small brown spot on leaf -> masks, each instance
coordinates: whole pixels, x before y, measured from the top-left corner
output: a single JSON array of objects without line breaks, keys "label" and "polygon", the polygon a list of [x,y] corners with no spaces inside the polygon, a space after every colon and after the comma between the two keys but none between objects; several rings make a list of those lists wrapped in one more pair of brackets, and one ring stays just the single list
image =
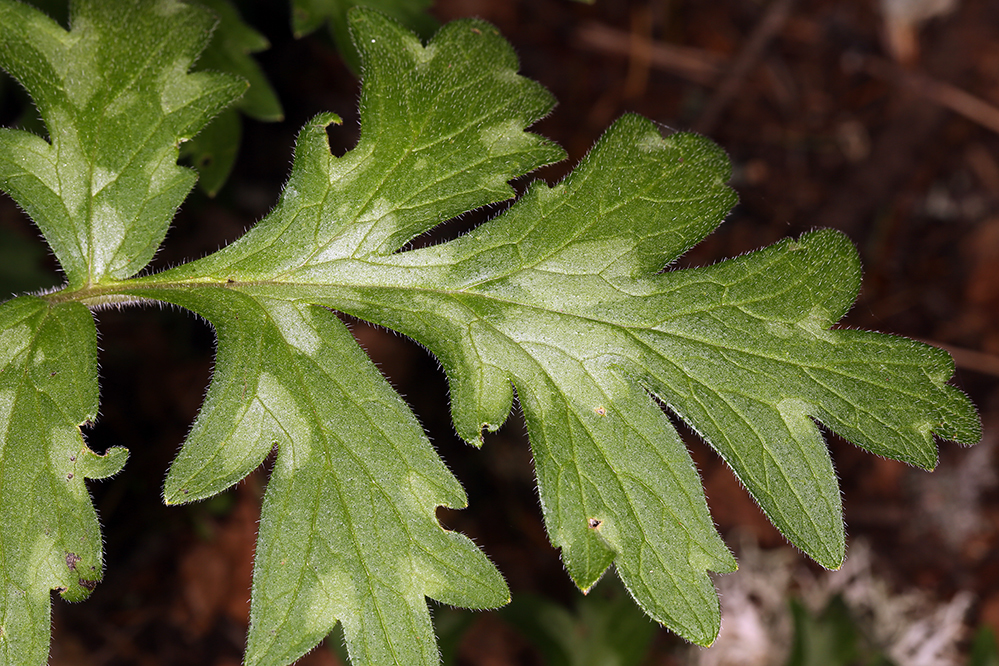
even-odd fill
[{"label": "small brown spot on leaf", "polygon": [[481,30],[480,30],[476,28],[471,28],[471,30],[474,34],[478,34],[478,35],[482,34]]},{"label": "small brown spot on leaf", "polygon": [[81,587],[85,589],[89,592],[92,592],[97,586],[97,581],[94,581],[80,578],[78,582]]},{"label": "small brown spot on leaf", "polygon": [[67,552],[65,556],[65,560],[67,568],[71,571],[75,571],[78,562],[80,562],[82,558],[76,554],[71,552]]},{"label": "small brown spot on leaf", "polygon": [[68,481],[74,478],[74,474],[72,473],[68,473],[66,477]]},{"label": "small brown spot on leaf", "polygon": [[593,410],[597,415],[602,417],[606,416],[607,412],[606,408],[602,406],[598,406]]},{"label": "small brown spot on leaf", "polygon": [[600,527],[602,523],[602,521],[596,518],[588,518],[588,527],[591,529],[596,529]]}]

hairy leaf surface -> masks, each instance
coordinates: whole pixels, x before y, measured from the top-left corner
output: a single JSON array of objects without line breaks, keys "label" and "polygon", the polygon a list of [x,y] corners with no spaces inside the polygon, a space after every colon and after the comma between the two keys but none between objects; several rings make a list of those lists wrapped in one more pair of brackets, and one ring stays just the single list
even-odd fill
[{"label": "hairy leaf surface", "polygon": [[29,214],[55,252],[71,287],[130,277],[145,267],[164,238],[169,222],[197,179],[194,172],[176,165],[179,142],[193,137],[213,116],[244,92],[247,83],[220,73],[188,73],[191,64],[210,39],[214,19],[206,9],[178,2],[143,2],[129,5],[83,0],[72,5],[70,32],[28,5],[10,0],[0,0],[0,66],[17,79],[32,97],[48,129],[49,141],[24,131],[0,128],[0,186]]},{"label": "hairy leaf surface", "polygon": [[[95,456],[82,442],[78,427],[96,414],[95,330],[84,305],[140,298],[170,302],[198,313],[214,325],[219,342],[216,369],[202,409],[167,477],[163,496],[169,504],[203,499],[232,486],[274,453],[257,548],[246,664],[287,665],[318,644],[339,620],[355,664],[435,664],[438,659],[425,598],[472,608],[494,607],[509,599],[503,578],[469,539],[440,527],[434,509],[465,506],[465,493],[435,452],[410,411],[356,344],[335,311],[348,313],[411,336],[439,358],[449,378],[456,431],[474,446],[503,424],[516,400],[526,416],[547,530],[577,586],[588,591],[611,565],[647,614],[696,643],[710,644],[719,628],[718,601],[708,573],[732,571],[736,563],[713,526],[698,474],[664,407],[701,435],[724,459],[787,538],[826,567],[840,566],[845,548],[839,489],[819,425],[875,453],[929,468],[936,462],[935,436],[973,444],[981,433],[968,398],[947,383],[954,365],[945,352],[893,336],[833,328],[856,298],[860,275],[856,251],[843,235],[825,229],[705,268],[669,271],[669,265],[718,225],[734,203],[727,157],[705,138],[683,133],[664,136],[653,122],[629,114],[614,124],[564,182],[535,183],[510,208],[466,235],[428,248],[406,249],[412,239],[467,211],[514,197],[509,181],[564,156],[560,148],[524,130],[550,110],[553,99],[541,86],[517,75],[517,59],[493,26],[477,20],[449,23],[427,44],[380,12],[354,9],[348,22],[364,65],[360,141],[343,156],[331,155],[326,133],[338,116],[319,114],[299,134],[291,175],[274,210],[240,239],[212,255],[158,274],[127,279],[148,262],[176,205],[191,188],[191,172],[176,167],[177,145],[243,89],[229,77],[186,73],[211,28],[209,15],[181,3],[138,3],[121,21],[95,2],[79,3],[69,33],[20,4],[0,1],[0,61],[25,83],[45,117],[53,141],[0,129],[0,184],[34,217],[68,273],[70,287],[42,298],[24,297],[0,306],[0,423],[3,427],[1,574],[6,582],[0,643],[9,663],[43,663],[50,587],[76,598],[100,575],[100,538],[82,480],[115,472],[124,453]],[[14,500],[42,492],[55,509],[14,510]],[[125,54],[119,22],[150,46]]]},{"label": "hairy leaf surface", "polygon": [[264,36],[245,23],[234,6],[227,0],[198,0],[210,8],[219,20],[212,40],[196,64],[199,71],[220,71],[238,75],[250,84],[245,95],[238,100],[234,106],[224,110],[202,132],[182,145],[182,156],[188,158],[198,171],[200,188],[210,196],[214,196],[226,181],[235,162],[242,136],[242,113],[261,122],[275,122],[283,119],[283,111],[276,93],[264,73],[251,54],[268,49],[270,44]]},{"label": "hairy leaf surface", "polygon": [[0,526],[0,664],[44,664],[49,646],[50,590],[57,589],[63,597],[76,602],[86,597],[102,577],[102,544],[97,520],[84,479],[115,475],[124,465],[128,452],[118,447],[99,457],[85,445],[79,427],[94,420],[97,410],[96,332],[91,314],[82,304],[68,303],[53,307],[37,297],[21,297],[0,305]]},{"label": "hairy leaf surface", "polygon": [[348,19],[348,12],[355,7],[362,7],[376,10],[395,19],[424,38],[429,37],[438,25],[436,21],[428,12],[433,0],[291,0],[292,12],[292,27],[296,36],[301,36],[311,33],[326,24],[335,41],[337,48],[348,65],[356,72],[361,72],[361,56],[352,36]]},{"label": "hairy leaf surface", "polygon": [[164,493],[169,504],[209,497],[252,472],[276,444],[278,451],[265,498],[256,558],[247,664],[289,664],[320,642],[341,620],[355,664],[433,664],[438,660],[425,596],[465,608],[496,607],[510,600],[502,576],[466,537],[441,529],[434,514],[436,506],[466,507],[465,494],[433,450],[411,412],[379,373],[338,318],[324,308],[216,289],[204,294],[163,293],[163,297],[196,311],[217,325],[219,346],[215,379],[195,428],[170,471]]},{"label": "hairy leaf surface", "polygon": [[[708,268],[664,273],[659,271],[717,226],[734,202],[726,157],[707,140],[688,134],[664,137],[650,121],[628,115],[613,126],[567,180],[553,187],[536,182],[511,209],[455,242],[397,253],[406,241],[467,207],[467,189],[486,178],[466,163],[451,170],[450,155],[480,163],[531,140],[481,123],[494,107],[471,108],[471,91],[490,101],[507,98],[489,90],[500,79],[483,74],[457,96],[446,81],[443,37],[421,52],[387,41],[367,14],[354,26],[369,62],[380,63],[391,52],[412,52],[413,82],[373,63],[362,99],[362,140],[354,151],[340,158],[330,156],[323,127],[331,118],[319,118],[300,135],[293,174],[276,210],[242,239],[213,256],[166,274],[172,279],[197,281],[207,274],[256,299],[327,305],[405,333],[429,348],[442,362],[450,379],[455,425],[472,444],[506,420],[515,392],[527,418],[547,527],[573,579],[585,591],[612,565],[648,614],[695,642],[711,643],[718,629],[717,601],[707,571],[732,571],[735,562],[715,531],[692,460],[653,395],[704,437],[726,460],[767,513],[792,542],[827,567],[839,567],[844,553],[842,510],[833,466],[815,421],[877,453],[928,467],[935,461],[934,435],[976,442],[979,422],[964,394],[945,384],[953,369],[945,352],[877,333],[829,330],[855,299],[860,279],[856,252],[844,236],[825,230]],[[487,27],[456,23],[444,32],[479,41]],[[442,140],[420,134],[438,126]],[[446,146],[448,160],[432,157]]]},{"label": "hairy leaf surface", "polygon": [[[252,288],[258,277],[299,267],[319,253],[336,254],[344,243],[390,253],[413,237],[468,209],[509,198],[514,193],[506,181],[564,155],[558,147],[522,130],[549,110],[552,98],[540,86],[516,75],[516,58],[492,26],[475,20],[448,25],[425,47],[411,34],[377,13],[355,14],[353,31],[368,58],[361,112],[362,136],[357,148],[341,158],[331,156],[324,129],[336,116],[323,115],[307,126],[299,140],[295,167],[277,208],[241,240],[202,261],[150,278],[163,287],[133,293],[170,301],[203,315],[215,325],[220,343],[216,374],[200,416],[169,474],[165,492],[168,503],[208,497],[245,477],[277,444],[278,454],[266,496],[257,553],[247,663],[286,664],[315,646],[340,620],[355,663],[434,664],[438,659],[425,597],[470,608],[501,606],[510,598],[501,576],[468,539],[440,528],[433,513],[437,506],[465,507],[464,493],[436,455],[415,420],[333,314],[304,300],[263,294]],[[215,270],[227,273],[209,290],[190,289]]]}]

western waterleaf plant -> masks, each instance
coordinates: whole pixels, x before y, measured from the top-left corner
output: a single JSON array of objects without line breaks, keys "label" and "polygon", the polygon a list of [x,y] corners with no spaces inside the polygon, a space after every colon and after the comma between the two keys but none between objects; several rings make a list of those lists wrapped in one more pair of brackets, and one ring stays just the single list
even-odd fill
[{"label": "western waterleaf plant", "polygon": [[219,338],[216,367],[203,407],[165,480],[168,504],[205,499],[234,485],[277,449],[263,506],[253,584],[246,664],[289,664],[318,644],[339,620],[354,664],[435,664],[438,658],[425,598],[469,608],[493,608],[510,599],[503,577],[468,538],[440,527],[436,507],[465,507],[465,493],[434,451],[412,413],[362,352],[336,313],[347,313],[406,334],[430,349],[448,372],[455,428],[473,446],[502,425],[517,398],[528,425],[546,527],[574,582],[586,591],[612,566],[646,614],[693,642],[709,645],[719,629],[718,603],[708,572],[734,571],[736,563],[714,528],[697,473],[662,404],[699,433],[722,457],[786,537],[824,566],[839,567],[845,550],[837,481],[817,423],[872,452],[929,468],[936,462],[935,436],[971,444],[979,440],[979,420],[967,397],[947,383],[954,366],[945,351],[878,333],[832,328],[855,300],[861,278],[856,251],[842,234],[822,230],[702,269],[663,270],[720,223],[734,202],[726,156],[702,136],[662,133],[650,120],[627,115],[612,126],[566,180],[553,186],[537,181],[508,210],[454,241],[408,250],[409,240],[464,212],[513,197],[510,180],[563,157],[562,149],[525,130],[554,104],[543,87],[516,74],[517,58],[492,25],[472,20],[447,24],[426,44],[382,13],[355,9],[349,16],[352,37],[363,61],[360,141],[343,156],[331,155],[326,134],[336,115],[318,115],[298,135],[292,172],[273,211],[240,239],[212,255],[138,278],[196,177],[176,164],[178,147],[242,94],[246,84],[234,76],[189,70],[211,35],[212,14],[188,3],[146,0],[125,7],[86,0],[74,2],[69,32],[21,2],[0,0],[0,62],[33,96],[50,138],[0,128],[0,186],[32,217],[59,259],[67,285],[47,294],[21,296],[0,305],[0,515],[0,654],[6,664],[42,664],[48,651],[49,590],[80,600],[102,576],[100,535],[83,479],[113,475],[126,461],[123,448],[98,456],[85,446],[80,429],[97,414],[96,329],[88,308],[150,300],[180,305],[210,320]]}]

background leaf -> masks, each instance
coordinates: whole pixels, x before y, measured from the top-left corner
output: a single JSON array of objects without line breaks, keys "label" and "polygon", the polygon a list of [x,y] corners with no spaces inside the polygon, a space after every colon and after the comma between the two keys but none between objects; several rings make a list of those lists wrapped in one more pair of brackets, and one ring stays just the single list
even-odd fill
[{"label": "background leaf", "polygon": [[199,4],[209,7],[218,19],[212,39],[198,60],[195,70],[233,73],[249,83],[246,93],[233,106],[224,111],[196,136],[182,145],[181,155],[191,160],[199,174],[199,187],[210,196],[214,196],[225,182],[235,162],[242,136],[242,121],[240,113],[262,122],[277,122],[283,120],[284,115],[277,95],[260,66],[250,55],[268,49],[271,45],[263,35],[244,22],[235,7],[227,0],[199,0]]},{"label": "background leaf", "polygon": [[0,298],[12,297],[16,294],[56,287],[56,276],[45,268],[45,253],[38,243],[6,228],[0,228]]},{"label": "background leaf", "polygon": [[874,647],[841,597],[835,595],[820,613],[813,615],[800,601],[790,600],[794,629],[794,636],[789,657],[786,666],[892,666],[892,662]]},{"label": "background leaf", "polygon": [[347,14],[353,7],[364,7],[376,10],[395,19],[422,38],[427,39],[434,33],[438,26],[437,22],[427,11],[434,0],[292,0],[292,26],[294,34],[298,37],[306,35],[327,24],[337,48],[347,64],[356,73],[361,73],[361,55],[352,37]]},{"label": "background leaf", "polygon": [[588,595],[578,595],[572,610],[538,595],[520,595],[500,611],[501,616],[538,647],[545,658],[545,666],[638,666],[644,662],[656,632],[656,627],[635,604],[621,584],[615,579],[603,579]]}]

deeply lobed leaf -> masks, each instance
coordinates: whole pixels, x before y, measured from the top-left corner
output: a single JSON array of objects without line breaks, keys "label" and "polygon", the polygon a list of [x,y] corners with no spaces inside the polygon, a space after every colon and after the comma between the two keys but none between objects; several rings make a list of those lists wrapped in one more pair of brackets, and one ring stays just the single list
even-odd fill
[{"label": "deeply lobed leaf", "polygon": [[[440,359],[450,379],[455,425],[472,444],[504,421],[516,394],[527,418],[547,528],[573,579],[585,591],[612,565],[648,614],[696,643],[711,643],[719,627],[717,600],[707,571],[731,571],[736,564],[714,529],[698,477],[680,438],[651,396],[656,396],[716,447],[785,536],[825,566],[838,567],[844,552],[842,513],[835,473],[814,419],[873,451],[929,467],[935,458],[934,434],[966,442],[978,441],[978,420],[965,396],[945,383],[953,370],[945,354],[919,344],[879,334],[830,330],[856,297],[860,273],[855,251],[842,234],[819,232],[707,268],[665,273],[660,270],[718,225],[733,203],[727,158],[708,141],[688,133],[664,137],[651,122],[629,115],[613,126],[567,180],[553,187],[537,183],[508,211],[455,242],[397,253],[407,240],[468,207],[467,190],[491,181],[476,169],[493,157],[494,146],[514,146],[526,154],[533,141],[521,134],[499,142],[480,119],[489,115],[497,78],[475,67],[476,85],[454,94],[444,34],[472,44],[485,34],[483,25],[451,25],[424,50],[402,40],[398,27],[357,13],[358,40],[371,60],[362,101],[362,140],[354,151],[340,158],[330,155],[322,128],[331,118],[319,118],[300,135],[294,170],[277,209],[243,238],[221,252],[166,274],[190,285],[208,276],[260,301],[326,305],[398,330],[418,340]],[[424,159],[443,149],[438,179],[424,177]],[[386,65],[392,52],[413,75],[409,81]],[[467,162],[458,169],[448,160],[459,154]],[[461,107],[473,90],[481,97]]]},{"label": "deeply lobed leaf", "polygon": [[202,294],[165,293],[161,296],[201,314],[217,325],[219,348],[215,377],[196,426],[170,471],[165,490],[167,503],[182,502],[210,496],[252,472],[276,444],[278,450],[265,497],[256,557],[247,664],[289,664],[320,642],[341,620],[354,663],[433,664],[438,660],[425,596],[463,607],[496,607],[510,600],[501,575],[466,537],[441,529],[434,514],[436,506],[466,507],[465,494],[433,450],[413,416],[336,317],[324,308],[248,296],[235,290],[215,290]]},{"label": "deeply lobed leaf", "polygon": [[361,137],[357,146],[343,157],[331,156],[324,127],[340,120],[333,114],[323,114],[308,124],[299,137],[292,174],[274,211],[235,243],[210,256],[166,273],[167,279],[207,276],[244,281],[267,279],[308,266],[321,266],[343,256],[395,252],[412,238],[468,210],[514,197],[508,180],[565,156],[563,150],[549,141],[521,130],[546,114],[554,103],[549,93],[535,82],[516,76],[517,58],[492,26],[479,20],[449,23],[425,48],[414,35],[378,14],[356,12],[353,31],[368,60],[361,100]]},{"label": "deeply lobed leaf", "polygon": [[86,597],[102,576],[102,546],[97,519],[85,483],[85,478],[102,478],[117,473],[125,463],[127,451],[116,447],[100,457],[85,445],[79,427],[95,419],[97,408],[96,334],[93,319],[86,307],[72,302],[52,307],[39,297],[21,297],[0,305],[0,526],[0,664],[44,664],[49,644],[50,590],[57,589],[64,598],[76,601]]},{"label": "deeply lobed leaf", "polygon": [[[336,116],[319,116],[301,133],[292,174],[278,206],[245,237],[210,257],[144,280],[165,287],[133,289],[135,294],[170,301],[202,314],[215,325],[220,343],[216,372],[200,416],[166,479],[167,502],[187,501],[212,495],[245,477],[277,444],[278,453],[265,501],[257,553],[247,663],[284,665],[310,650],[340,621],[355,663],[433,664],[439,661],[424,597],[471,608],[496,607],[510,598],[501,576],[467,538],[441,529],[434,515],[436,506],[465,507],[465,493],[436,456],[417,423],[334,315],[305,301],[269,296],[254,289],[262,279],[355,246],[357,253],[392,252],[412,237],[463,211],[513,196],[508,180],[562,156],[561,148],[522,130],[551,107],[551,97],[538,85],[516,75],[516,58],[492,26],[473,20],[446,26],[426,47],[400,26],[375,13],[358,13],[352,18],[357,42],[368,57],[361,113],[363,134],[357,148],[340,158],[331,156],[324,129]],[[191,289],[214,272],[222,288]]]},{"label": "deeply lobed leaf", "polygon": [[49,141],[24,131],[0,128],[0,186],[30,215],[54,251],[72,288],[132,276],[146,266],[162,241],[171,218],[196,181],[194,171],[176,165],[179,143],[194,136],[211,118],[245,91],[246,83],[234,77],[216,73],[187,73],[194,60],[210,39],[214,19],[206,9],[180,2],[147,0],[130,5],[83,0],[72,3],[69,32],[30,6],[11,0],[0,0],[0,66],[19,81],[32,97],[48,129]]}]

